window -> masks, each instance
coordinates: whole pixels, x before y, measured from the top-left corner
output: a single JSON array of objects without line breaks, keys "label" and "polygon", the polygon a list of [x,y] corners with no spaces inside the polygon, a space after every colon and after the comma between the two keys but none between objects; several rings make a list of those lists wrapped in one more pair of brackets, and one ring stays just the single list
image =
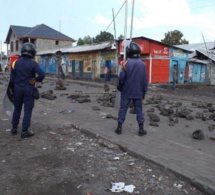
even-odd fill
[{"label": "window", "polygon": [[54,44],[59,45],[59,41],[55,41],[57,42]]},{"label": "window", "polygon": [[14,45],[13,47],[13,42],[11,42],[10,45],[10,51],[13,52],[14,48],[13,49]]},{"label": "window", "polygon": [[16,40],[16,51],[19,51],[19,42],[20,41]]}]

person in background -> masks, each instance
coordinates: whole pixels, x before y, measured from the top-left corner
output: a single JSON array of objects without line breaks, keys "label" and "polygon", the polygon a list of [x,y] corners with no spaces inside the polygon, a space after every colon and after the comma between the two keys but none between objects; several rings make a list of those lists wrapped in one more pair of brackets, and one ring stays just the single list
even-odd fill
[{"label": "person in background", "polygon": [[141,50],[140,46],[136,43],[132,41],[126,48],[126,53],[128,58],[129,58],[126,62],[122,63],[122,71],[120,72],[119,79],[119,83],[117,87],[120,92],[121,90],[121,99],[119,112],[118,117],[118,125],[116,130],[115,131],[116,134],[121,134],[122,132],[122,125],[124,122],[126,117],[127,111],[131,101],[133,101],[134,109],[135,109],[136,117],[139,127],[139,136],[142,136],[147,134],[147,132],[144,128],[144,117],[142,107],[142,101],[145,97],[148,87],[148,83],[146,75],[146,70],[145,63],[139,58],[140,56]]},{"label": "person in background", "polygon": [[14,110],[12,120],[12,125],[11,134],[13,135],[17,135],[17,130],[22,109],[24,103],[24,115],[22,123],[22,127],[21,138],[25,138],[30,137],[34,135],[34,132],[30,131],[29,129],[31,121],[32,112],[34,107],[34,100],[35,102],[34,96],[35,82],[42,82],[45,76],[45,74],[37,62],[36,62],[32,59],[34,58],[36,53],[36,49],[34,45],[31,43],[24,43],[21,49],[21,56],[18,60],[14,61],[11,68],[10,79],[10,85],[13,86],[14,94]]},{"label": "person in background", "polygon": [[105,83],[109,81],[108,80],[109,69],[108,65],[105,65],[104,72],[104,79]]},{"label": "person in background", "polygon": [[176,85],[178,79],[177,66],[178,65],[174,65],[172,72],[172,80],[173,78],[172,83],[172,91],[175,91]]}]

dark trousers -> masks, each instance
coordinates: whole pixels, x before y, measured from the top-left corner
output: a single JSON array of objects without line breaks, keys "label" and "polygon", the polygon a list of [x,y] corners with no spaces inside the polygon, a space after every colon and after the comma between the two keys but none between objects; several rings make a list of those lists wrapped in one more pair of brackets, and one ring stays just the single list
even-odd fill
[{"label": "dark trousers", "polygon": [[176,82],[174,80],[172,83],[172,91],[175,91],[176,86]]},{"label": "dark trousers", "polygon": [[23,104],[24,106],[24,115],[23,119],[22,126],[23,129],[27,129],[30,127],[31,121],[32,111],[34,107],[33,88],[32,86],[27,86],[22,88],[20,87],[15,87],[15,92],[14,90],[15,95],[14,102],[14,110],[12,120],[12,125],[14,126],[18,126],[22,110]]},{"label": "dark trousers", "polygon": [[138,123],[138,124],[143,123],[144,123],[144,116],[142,110],[142,99],[134,99],[124,98],[122,95],[121,97],[120,108],[118,116],[118,123],[124,124],[122,123],[124,122],[126,117],[127,111],[130,105],[130,102],[133,101],[133,103],[136,115],[136,119]]}]

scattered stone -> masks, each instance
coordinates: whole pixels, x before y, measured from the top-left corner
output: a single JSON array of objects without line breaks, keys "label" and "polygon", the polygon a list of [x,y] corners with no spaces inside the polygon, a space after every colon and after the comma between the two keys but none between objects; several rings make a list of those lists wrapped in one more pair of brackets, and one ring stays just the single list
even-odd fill
[{"label": "scattered stone", "polygon": [[152,122],[159,122],[160,120],[160,118],[157,114],[153,113],[148,113],[148,115],[151,123]]},{"label": "scattered stone", "polygon": [[108,93],[104,94],[104,95],[97,98],[97,102],[102,106],[107,107],[114,107],[115,103],[115,101],[116,95],[113,93]]},{"label": "scattered stone", "polygon": [[81,98],[83,97],[76,99],[77,102],[82,103],[87,103],[92,101],[88,98]]},{"label": "scattered stone", "polygon": [[170,123],[171,122],[178,123],[178,119],[177,116],[176,116],[172,114],[172,115],[169,116]]},{"label": "scattered stone", "polygon": [[53,90],[48,90],[47,92],[43,92],[40,94],[42,99],[43,98],[50,100],[53,100],[57,98],[57,96],[53,94]]},{"label": "scattered stone", "polygon": [[96,111],[100,111],[101,109],[97,106],[93,106],[92,109]]},{"label": "scattered stone", "polygon": [[67,93],[63,93],[59,95],[61,96],[61,97],[70,95]]},{"label": "scattered stone", "polygon": [[55,90],[66,90],[66,88],[63,83],[63,82],[59,80],[57,81],[56,82]]},{"label": "scattered stone", "polygon": [[156,96],[153,96],[149,98],[146,99],[146,104],[158,104],[162,102],[161,100],[163,100],[163,97],[160,95]]},{"label": "scattered stone", "polygon": [[209,120],[214,120],[215,122],[215,112],[209,116]]},{"label": "scattered stone", "polygon": [[189,115],[186,115],[186,119],[189,120],[194,120],[195,117],[191,114],[187,114]]},{"label": "scattered stone", "polygon": [[211,107],[207,110],[209,110],[209,112],[215,112],[215,107]]},{"label": "scattered stone", "polygon": [[153,108],[151,108],[146,111],[147,112],[155,112],[155,109]]},{"label": "scattered stone", "polygon": [[194,102],[190,105],[195,106],[197,107],[197,104],[198,103]]},{"label": "scattered stone", "polygon": [[203,115],[203,113],[201,112],[197,112],[196,115],[197,120],[198,119],[202,119]]},{"label": "scattered stone", "polygon": [[110,89],[109,85],[105,83],[104,86],[104,90],[105,92],[109,92],[110,90]]},{"label": "scattered stone", "polygon": [[187,118],[185,117],[190,114],[192,111],[193,110],[188,109],[185,107],[181,107],[177,108],[176,112],[176,116],[183,118]]},{"label": "scattered stone", "polygon": [[213,124],[212,124],[208,126],[209,131],[215,130],[215,125]]},{"label": "scattered stone", "polygon": [[174,111],[171,106],[167,105],[160,107],[160,114],[164,116],[169,116],[175,113],[174,112]]},{"label": "scattered stone", "polygon": [[193,138],[199,140],[203,140],[205,136],[204,135],[203,131],[201,130],[197,130],[193,132],[192,135]]},{"label": "scattered stone", "polygon": [[88,98],[91,97],[89,95],[79,94],[72,94],[67,97],[67,98],[71,98],[72,99],[72,103],[77,103],[75,102],[84,103],[90,102],[92,101]]},{"label": "scattered stone", "polygon": [[114,116],[110,114],[107,114],[106,117],[108,119],[112,119],[117,120],[117,117]]},{"label": "scattered stone", "polygon": [[210,108],[214,105],[211,103],[207,103],[207,107]]},{"label": "scattered stone", "polygon": [[209,137],[209,140],[214,141],[215,141],[215,137]]},{"label": "scattered stone", "polygon": [[207,109],[208,107],[207,103],[200,103],[196,106],[199,108]]},{"label": "scattered stone", "polygon": [[174,102],[174,107],[178,107],[182,106],[182,102],[176,102],[175,104]]}]

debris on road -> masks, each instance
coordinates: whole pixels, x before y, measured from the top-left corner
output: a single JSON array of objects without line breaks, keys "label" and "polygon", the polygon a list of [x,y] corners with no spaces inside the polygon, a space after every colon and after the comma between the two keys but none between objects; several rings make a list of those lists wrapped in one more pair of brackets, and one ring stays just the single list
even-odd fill
[{"label": "debris on road", "polygon": [[116,183],[112,183],[112,188],[109,190],[112,192],[116,192],[117,193],[125,191],[125,192],[132,193],[134,191],[135,187],[134,185],[125,185],[125,183],[123,182],[120,182]]}]

